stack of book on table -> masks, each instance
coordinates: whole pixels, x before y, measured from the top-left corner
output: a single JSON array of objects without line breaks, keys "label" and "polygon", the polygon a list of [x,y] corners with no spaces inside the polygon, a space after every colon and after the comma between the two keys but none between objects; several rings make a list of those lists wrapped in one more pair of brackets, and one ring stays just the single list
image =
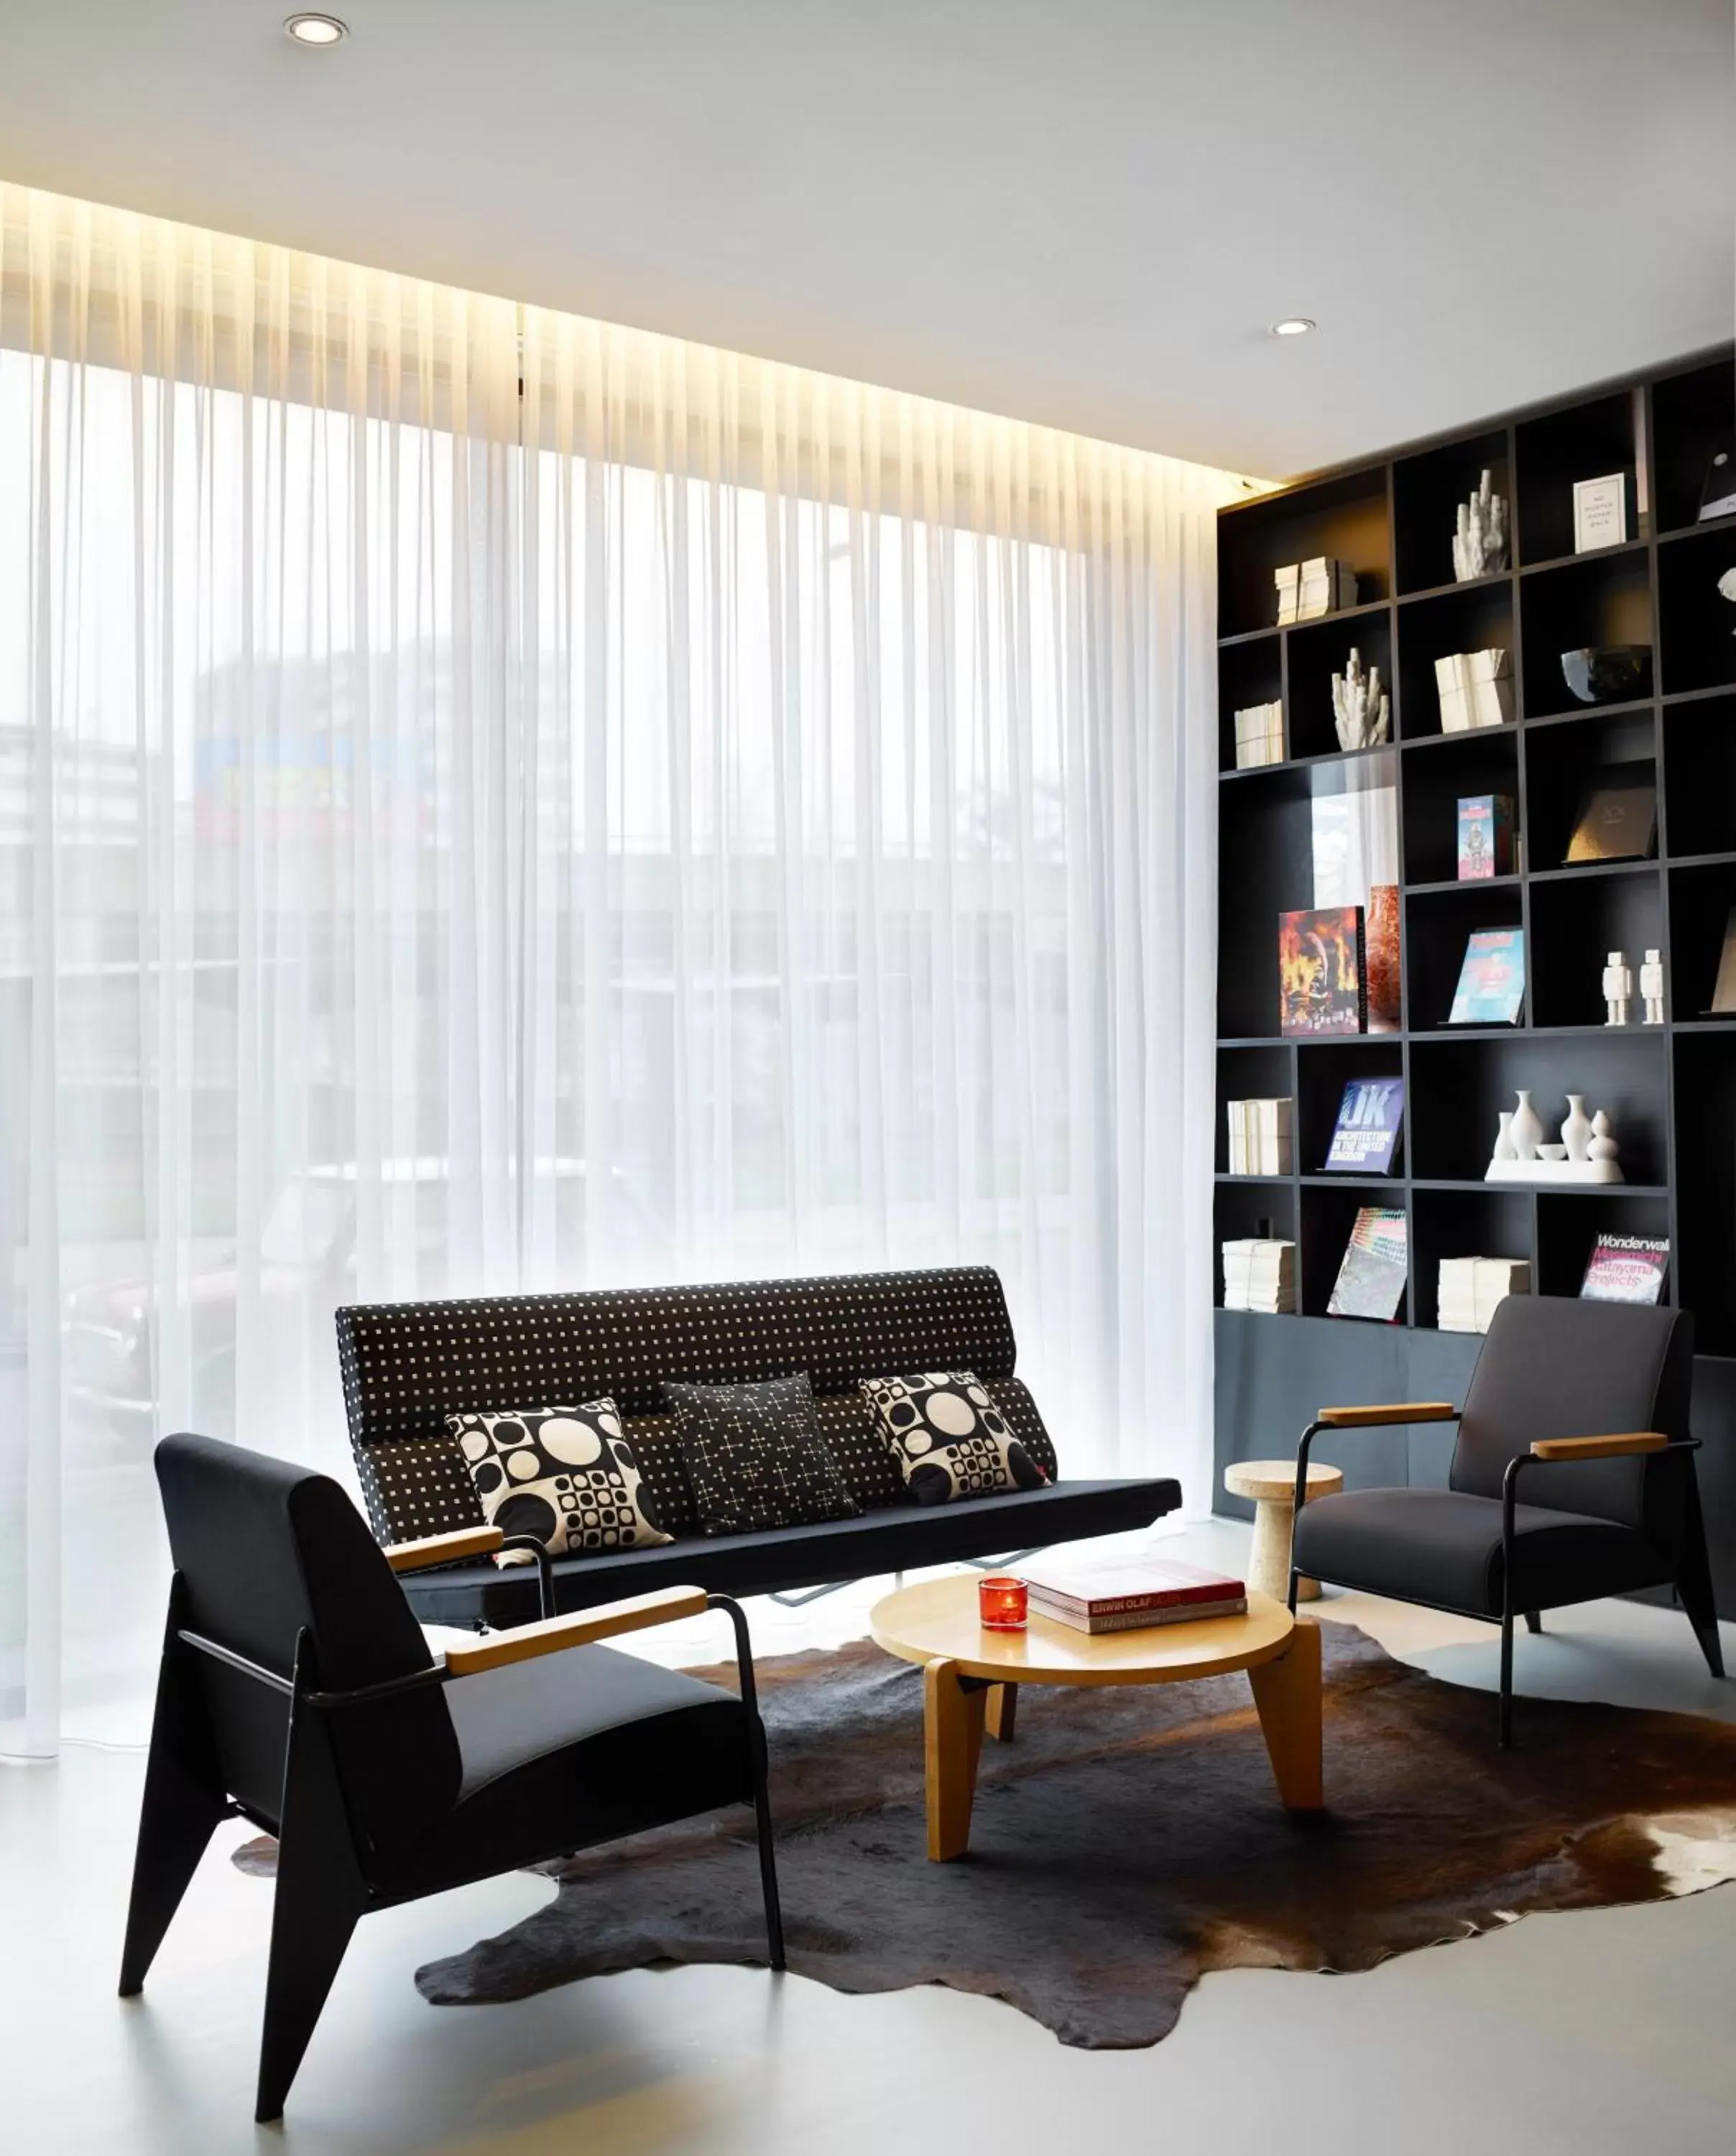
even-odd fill
[{"label": "stack of book on table", "polygon": [[1288,1176],[1292,1169],[1292,1099],[1285,1097],[1226,1101],[1228,1170],[1231,1173],[1261,1176]]},{"label": "stack of book on table", "polygon": [[1096,1634],[1130,1630],[1245,1613],[1247,1599],[1244,1581],[1174,1561],[1123,1561],[1073,1556],[1063,1551],[1042,1556],[1020,1567],[1032,1613],[1083,1632]]},{"label": "stack of book on table", "polygon": [[1527,1260],[1473,1256],[1441,1260],[1439,1273],[1437,1327],[1442,1331],[1486,1333],[1498,1303],[1510,1294],[1528,1294],[1530,1291],[1530,1268]]},{"label": "stack of book on table", "polygon": [[1258,1239],[1227,1240],[1221,1246],[1225,1290],[1224,1308],[1283,1314],[1293,1312],[1295,1306],[1293,1242]]}]

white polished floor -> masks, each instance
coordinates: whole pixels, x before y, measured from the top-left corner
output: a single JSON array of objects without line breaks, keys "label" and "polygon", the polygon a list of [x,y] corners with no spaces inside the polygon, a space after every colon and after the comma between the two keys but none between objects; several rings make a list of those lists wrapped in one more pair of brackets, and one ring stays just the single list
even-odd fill
[{"label": "white polished floor", "polygon": [[[354,1943],[279,2128],[255,2128],[250,2113],[270,1891],[226,1861],[243,1829],[227,1830],[196,1880],[141,2001],[118,2002],[114,1984],[142,1757],[75,1748],[55,1768],[0,1768],[0,2148],[22,2155],[213,2156],[277,2145],[323,2156],[366,2151],[555,2152],[568,2156],[929,2156],[1079,2155],[1097,2146],[1341,2156],[1595,2156],[1668,2149],[1672,2156],[1727,2156],[1736,2145],[1736,1886],[1636,1909],[1531,1918],[1489,1937],[1408,1956],[1354,1978],[1245,1971],[1207,1978],[1170,2037],[1150,2051],[1095,2055],[1067,2050],[1006,2005],[931,1989],[863,1999],[744,1969],[689,1969],[597,1980],[506,2007],[432,2009],[414,1991],[413,1969],[530,1911],[551,1890],[517,1876],[368,1919]],[[1552,1620],[1549,1635],[1518,1643],[1521,1689],[1736,1716],[1736,1689],[1707,1679],[1684,1619],[1632,1604],[1596,1604]],[[1493,1681],[1494,1639],[1485,1629],[1346,1595],[1319,1604],[1322,1616],[1354,1618],[1392,1650],[1457,1682]],[[870,1589],[795,1614],[756,1605],[755,1640],[763,1655],[859,1632]],[[1242,1531],[1219,1524],[1165,1543],[1169,1553],[1235,1559]],[[700,1661],[716,1645],[702,1627],[663,1644],[668,1660]]]}]

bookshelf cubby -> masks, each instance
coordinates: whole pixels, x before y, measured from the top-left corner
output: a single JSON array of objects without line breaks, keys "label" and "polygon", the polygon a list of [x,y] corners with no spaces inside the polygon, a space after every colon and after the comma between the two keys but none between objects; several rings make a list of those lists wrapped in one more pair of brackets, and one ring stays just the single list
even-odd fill
[{"label": "bookshelf cubby", "polygon": [[[1535,1292],[1575,1295],[1599,1233],[1668,1236],[1668,1300],[1697,1316],[1695,1419],[1721,1609],[1736,1617],[1736,1019],[1708,1015],[1736,887],[1736,608],[1716,588],[1736,561],[1736,516],[1697,520],[1711,457],[1736,442],[1736,356],[1728,347],[1287,486],[1219,513],[1220,875],[1217,1237],[1269,1233],[1296,1243],[1296,1314],[1217,1311],[1217,1464],[1283,1454],[1327,1399],[1462,1396],[1480,1342],[1437,1330],[1440,1260],[1477,1254],[1528,1259]],[[1401,909],[1401,1029],[1349,1038],[1284,1039],[1278,1033],[1277,915],[1314,905],[1319,804],[1373,788],[1389,789]],[[1612,1116],[1625,1183],[1538,1188],[1483,1183],[1498,1112],[1526,1086],[1553,1137],[1570,1089]],[[1355,1212],[1367,1204],[1403,1209],[1409,1221],[1409,1285],[1392,1325],[1324,1315]],[[1404,1128],[1389,1175],[1329,1175],[1324,1160],[1344,1082],[1385,1074],[1406,1080]],[[1516,1026],[1452,1027],[1448,1017],[1468,934],[1503,927],[1524,930],[1528,992]],[[1588,790],[1618,773],[1656,781],[1657,831],[1646,858],[1568,865],[1564,855]],[[1502,726],[1443,733],[1435,660],[1493,645],[1512,653],[1513,717]],[[1281,1177],[1229,1177],[1221,1103],[1277,1094],[1295,1102],[1292,1172]],[[1476,882],[1457,880],[1457,802],[1467,794],[1509,795],[1520,847],[1513,873]],[[1460,584],[1451,561],[1456,511],[1486,470],[1509,507],[1511,564]],[[1338,749],[1329,682],[1354,645],[1392,695],[1390,740],[1373,751]],[[1272,571],[1324,553],[1354,565],[1356,605],[1280,629]],[[1666,954],[1665,1024],[1607,1028],[1600,978],[1607,951],[1621,947],[1636,971],[1647,947]],[[1611,643],[1651,646],[1651,677],[1626,701],[1585,705],[1565,680],[1563,652]],[[1350,1481],[1442,1481],[1452,1433],[1419,1427],[1343,1456]],[[1575,553],[1574,482],[1622,474],[1629,535],[1621,544]],[[1286,761],[1237,772],[1234,709],[1277,700],[1284,705]]]}]

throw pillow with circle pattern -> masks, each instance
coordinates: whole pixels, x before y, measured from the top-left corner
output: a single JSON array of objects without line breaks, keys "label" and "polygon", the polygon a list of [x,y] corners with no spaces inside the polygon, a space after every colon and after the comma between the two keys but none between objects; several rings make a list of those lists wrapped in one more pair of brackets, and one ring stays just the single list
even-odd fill
[{"label": "throw pillow with circle pattern", "polygon": [[863,1379],[860,1387],[900,1466],[908,1491],[915,1502],[927,1505],[1041,1486],[1049,1479],[1008,1425],[976,1373],[960,1371]]},{"label": "throw pillow with circle pattern", "polygon": [[445,1425],[460,1449],[487,1522],[508,1534],[534,1534],[551,1554],[589,1554],[667,1544],[675,1538],[661,1529],[613,1400],[607,1399],[578,1406],[451,1415]]}]

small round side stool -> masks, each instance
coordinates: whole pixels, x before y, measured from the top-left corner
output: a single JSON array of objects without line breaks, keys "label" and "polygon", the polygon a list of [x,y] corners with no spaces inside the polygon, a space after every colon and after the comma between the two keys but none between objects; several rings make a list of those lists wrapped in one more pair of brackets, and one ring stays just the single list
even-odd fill
[{"label": "small round side stool", "polygon": [[[1256,1514],[1247,1583],[1248,1589],[1284,1602],[1288,1595],[1296,1472],[1294,1462],[1274,1460],[1232,1463],[1224,1472],[1226,1490],[1254,1502]],[[1340,1491],[1344,1480],[1342,1471],[1334,1466],[1310,1463],[1307,1474],[1306,1497],[1309,1500]],[[1298,1580],[1298,1600],[1319,1599],[1319,1582],[1307,1578]]]}]

